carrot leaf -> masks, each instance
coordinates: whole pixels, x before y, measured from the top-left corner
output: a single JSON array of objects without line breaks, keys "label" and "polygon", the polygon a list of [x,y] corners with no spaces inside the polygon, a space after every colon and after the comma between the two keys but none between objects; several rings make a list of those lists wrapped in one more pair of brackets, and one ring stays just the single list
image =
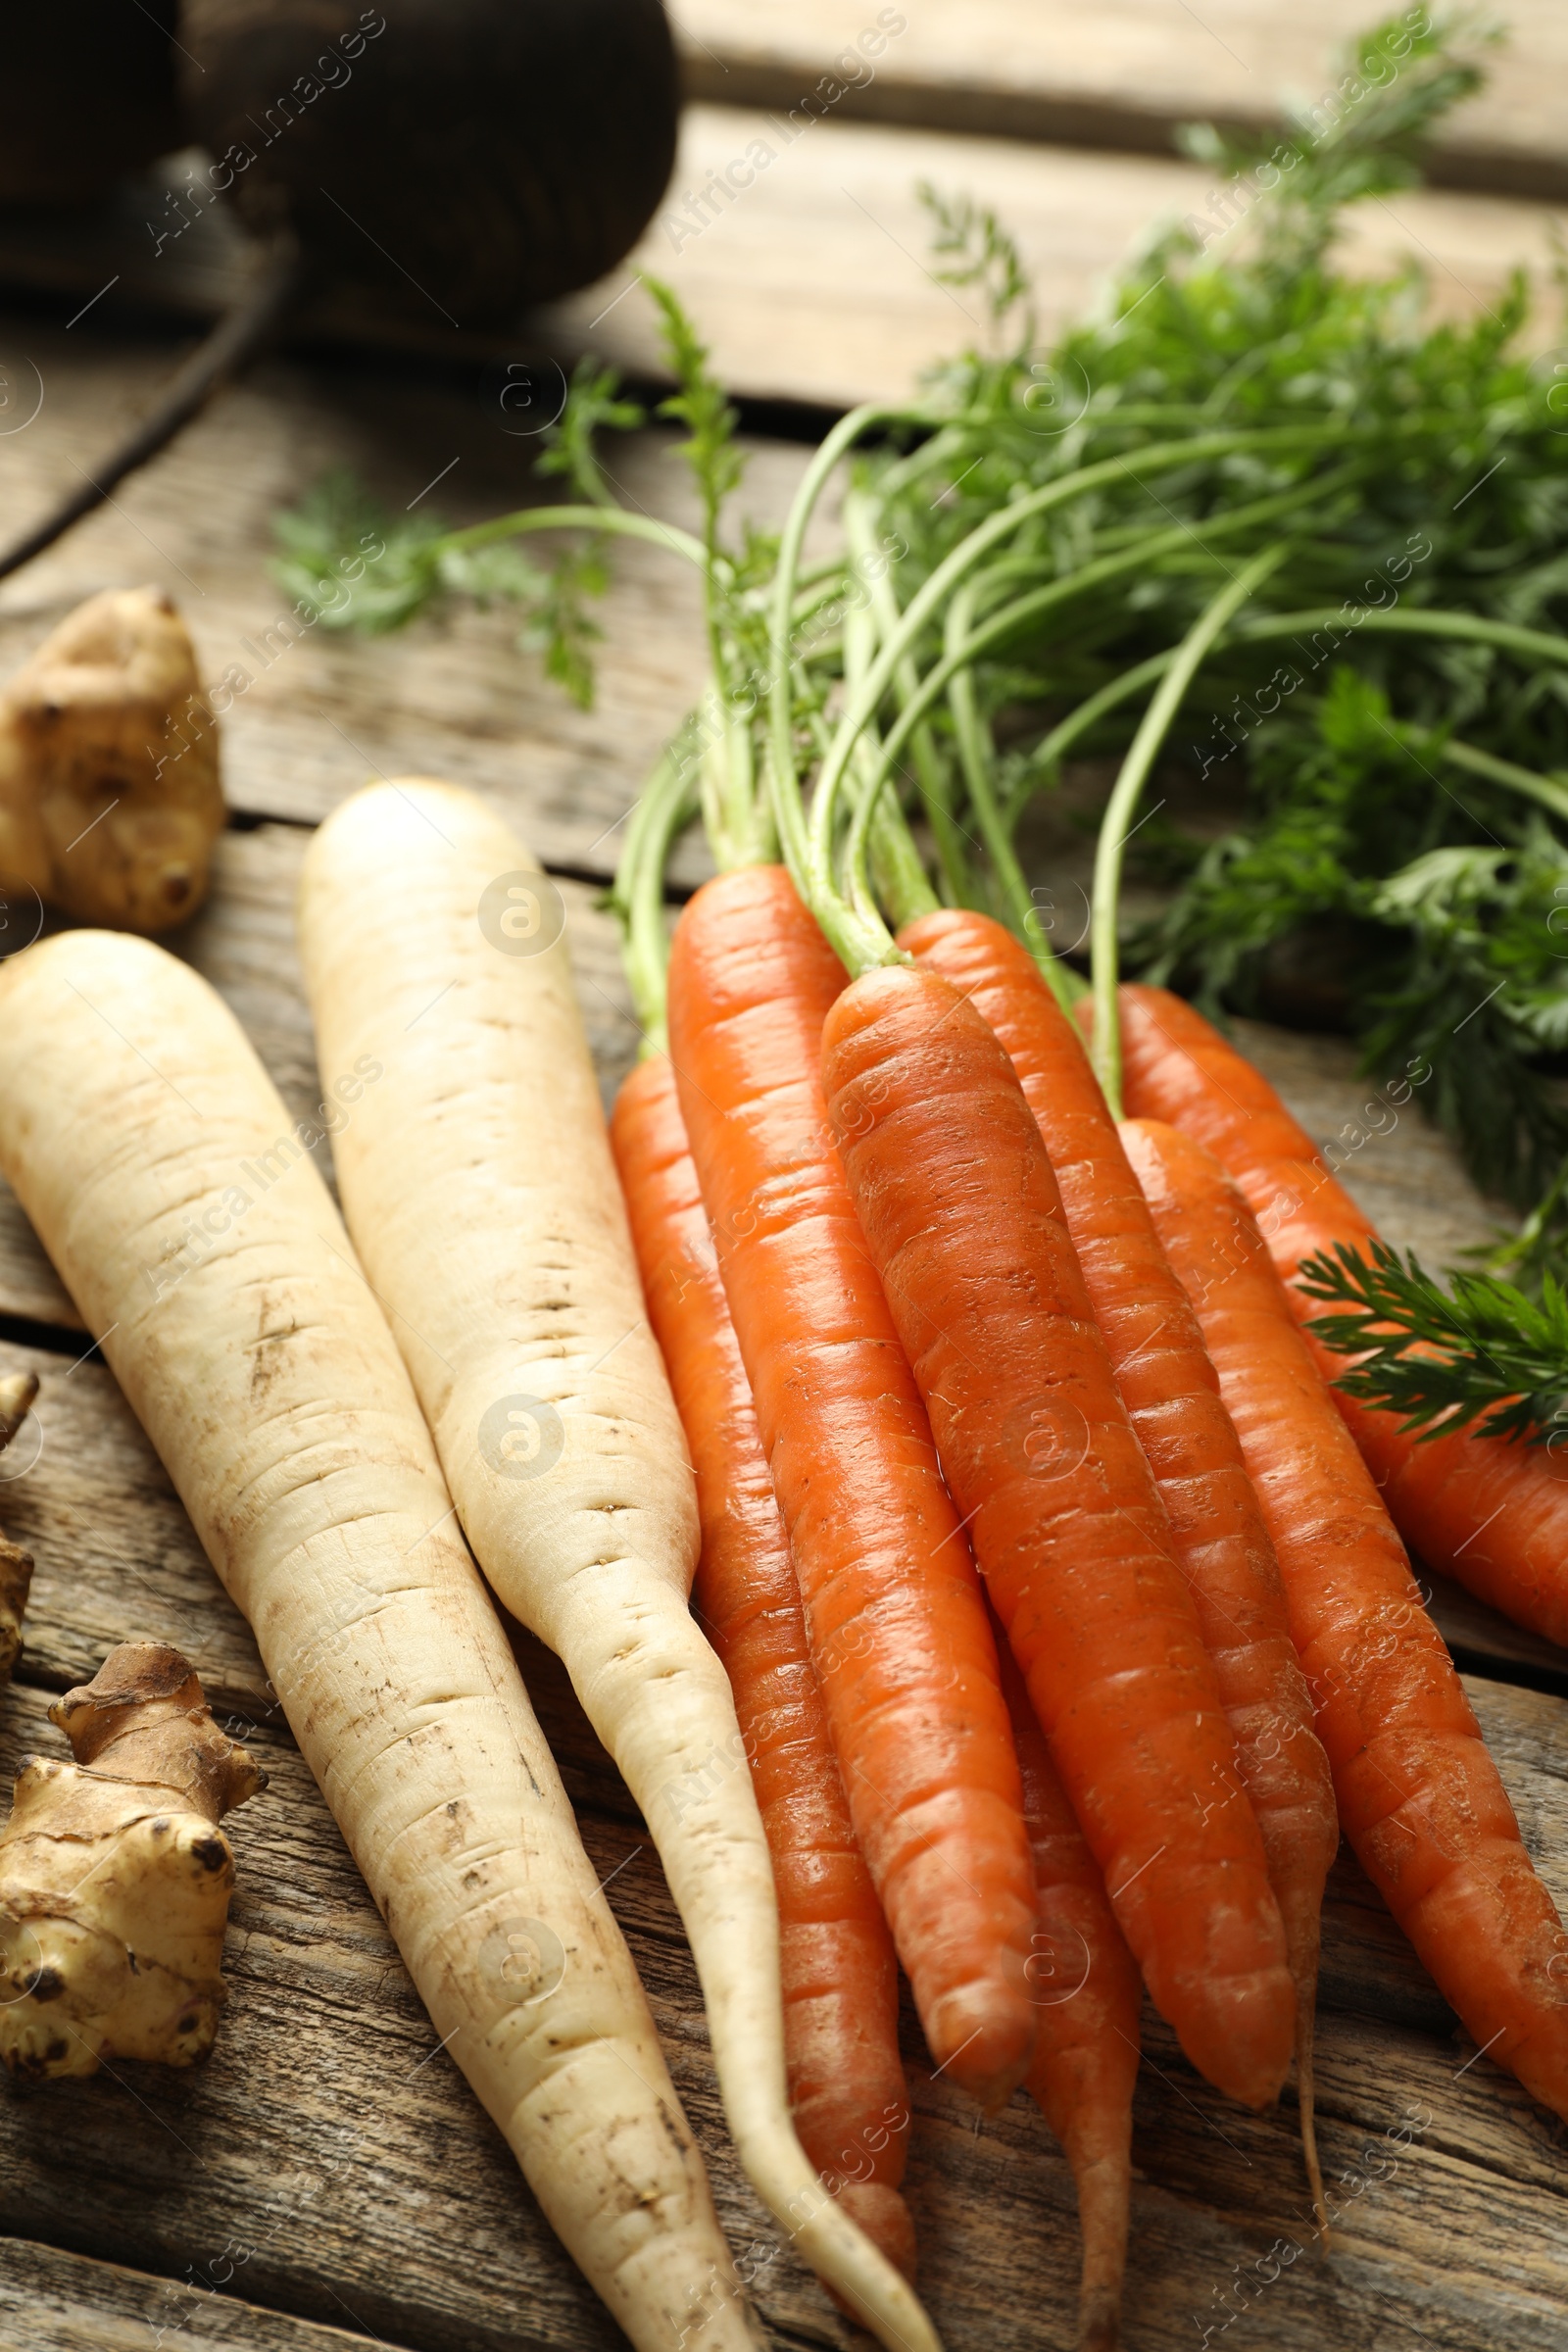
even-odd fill
[{"label": "carrot leaf", "polygon": [[1547,1272],[1539,1300],[1492,1273],[1454,1271],[1446,1289],[1409,1254],[1374,1239],[1365,1257],[1340,1243],[1333,1257],[1326,1253],[1303,1261],[1297,1284],[1307,1297],[1333,1303],[1342,1311],[1314,1318],[1305,1328],[1327,1348],[1357,1359],[1335,1383],[1356,1400],[1400,1414],[1401,1428],[1429,1441],[1479,1420],[1481,1435],[1544,1444],[1568,1432],[1568,1291]]}]

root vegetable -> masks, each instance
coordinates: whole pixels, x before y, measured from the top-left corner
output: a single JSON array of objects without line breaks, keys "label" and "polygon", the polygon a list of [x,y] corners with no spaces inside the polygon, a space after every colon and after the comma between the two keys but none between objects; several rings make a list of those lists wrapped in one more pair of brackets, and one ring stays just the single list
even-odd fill
[{"label": "root vegetable", "polygon": [[521,309],[590,283],[629,251],[658,204],[673,164],[678,102],[675,55],[661,0],[185,0],[183,93],[195,129],[224,168],[220,178],[252,227],[269,232],[285,222],[334,288],[369,289],[438,334],[442,325],[514,324]]},{"label": "root vegetable", "polygon": [[492,1604],[453,1525],[453,1507],[402,1362],[324,1187],[291,1133],[288,1115],[230,1013],[190,969],[144,941],[81,930],[51,938],[0,967],[0,1161],[169,1471],[221,1580],[250,1622],[292,1728],[399,1946],[439,2035],[511,2144],[547,2217],[639,2352],[738,2352],[752,2340],[734,2274],[630,1958],[603,1895]]},{"label": "root vegetable", "polygon": [[693,1456],[703,1537],[694,1598],[729,1676],[770,1851],[780,1912],[786,2060],[792,2108],[803,2145],[848,2212],[908,2278],[916,2269],[913,2223],[900,2191],[907,2150],[910,2106],[898,2045],[898,1969],[893,1943],[854,1830],[808,1638],[796,1575],[772,1487],[667,1056],[642,1061],[619,1091],[611,1131],[649,1305]]},{"label": "root vegetable", "polygon": [[1018,1751],[1039,1908],[1039,1929],[1030,1973],[1040,2029],[1026,2085],[1069,2158],[1077,2191],[1082,2245],[1078,2352],[1114,2352],[1120,2341],[1120,2312],[1130,2215],[1132,2103],[1140,2058],[1141,1980],[1033,1710],[1021,1672],[1004,1643],[1001,1650],[1002,1677]]},{"label": "root vegetable", "polygon": [[730,2132],[754,2184],[827,2283],[891,2345],[926,2349],[936,2338],[906,2283],[836,2205],[803,2152],[790,2122],[784,2064],[777,1914],[768,1855],[727,1677],[688,1610],[699,1535],[692,1469],[646,1306],[567,962],[560,899],[513,833],[467,792],[408,778],[355,795],[320,829],[304,865],[300,912],[302,950],[323,1068],[349,1068],[369,1053],[387,1071],[335,1141],[346,1214],[370,1280],[391,1317],[475,1554],[504,1602],[561,1655],[589,1716],[644,1812],[693,1946]]},{"label": "root vegetable", "polygon": [[696,894],[677,926],[669,968],[669,1036],[681,1105],[794,1564],[851,1812],[937,2066],[985,2106],[1000,2107],[1024,2076],[1037,2032],[1026,1974],[1037,1914],[1017,1766],[984,1597],[964,1531],[938,1465],[929,1421],[862,1238],[827,1123],[819,1075],[821,1032],[846,974],[781,866],[756,866],[722,874]]},{"label": "root vegetable", "polygon": [[[1559,1643],[1568,1643],[1568,1481],[1546,1450],[1464,1429],[1435,1437],[1401,1429],[1399,1414],[1371,1407],[1333,1386],[1332,1395],[1401,1534],[1422,1559],[1517,1622]],[[1318,1150],[1264,1078],[1191,1006],[1164,990],[1135,985],[1119,992],[1129,1110],[1172,1123],[1195,1137],[1230,1171],[1262,1228],[1293,1312],[1301,1323],[1324,1311],[1294,1280],[1302,1260],[1342,1243],[1363,1255],[1375,1229],[1325,1164]],[[1305,1342],[1330,1383],[1346,1364],[1310,1333]]]},{"label": "root vegetable", "polygon": [[1277,1559],[1190,1301],[1167,1258],[1076,1028],[1020,942],[984,913],[946,908],[903,928],[899,943],[962,993],[992,1028],[1011,1059],[1055,1173],[1070,1236],[1122,1396],[1158,1489],[1237,1745],[1238,1763],[1260,1829],[1298,1993],[1298,2083],[1306,2168],[1319,2213],[1324,2210],[1312,2119],[1311,2062],[1323,1888],[1340,1840],[1328,1761],[1313,1731],[1312,1702],[1295,1650]]},{"label": "root vegetable", "polygon": [[218,768],[218,727],[198,677],[191,640],[170,598],[151,587],[96,594],[67,616],[0,693],[0,896],[35,892],[41,901],[84,920],[151,934],[190,916],[206,894],[211,851],[225,819]]},{"label": "root vegetable", "polygon": [[1216,1680],[1153,1480],[1113,1379],[1038,1127],[1004,1051],[982,1016],[938,973],[899,963],[869,967],[833,1004],[822,1034],[822,1084],[855,1207],[930,1420],[944,1471],[1060,1775],[1152,1996],[1200,2072],[1245,2104],[1262,2108],[1276,2097],[1291,2063],[1297,2005],[1281,1920]]},{"label": "root vegetable", "polygon": [[[9,1540],[0,1529],[0,1690],[9,1682],[22,1648],[22,1628],[34,1564],[30,1555]],[[35,1375],[0,1375],[0,1453],[11,1443],[28,1413],[38,1387]]]},{"label": "root vegetable", "polygon": [[16,2078],[40,2080],[91,2075],[107,2057],[191,2066],[211,2051],[227,1992],[220,1969],[234,1873],[233,1855],[219,1823],[266,1785],[266,1774],[212,1720],[195,1669],[176,1649],[152,1642],[126,1642],[112,1651],[92,1681],[51,1705],[50,1718],[69,1737],[75,1763],[29,1756],[16,1782],[14,1810],[0,1842],[0,2057]]},{"label": "root vegetable", "polygon": [[1309,1355],[1251,1212],[1235,1183],[1197,1140],[1158,1120],[1130,1119],[1121,1132],[1168,1255],[1192,1298],[1271,1532],[1345,1830],[1364,1869],[1474,2039],[1559,2116],[1568,2117],[1568,1936],[1522,1843],[1512,1806],[1378,1492]]}]

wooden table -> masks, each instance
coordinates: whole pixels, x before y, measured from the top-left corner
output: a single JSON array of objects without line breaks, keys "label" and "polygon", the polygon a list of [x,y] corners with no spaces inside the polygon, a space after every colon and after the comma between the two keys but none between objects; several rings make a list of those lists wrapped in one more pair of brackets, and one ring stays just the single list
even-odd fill
[{"label": "wooden table", "polygon": [[[151,1635],[189,1650],[221,1716],[259,1751],[271,1785],[230,1824],[240,1870],[226,1958],[232,1998],[212,2062],[187,2077],[125,2066],[0,2105],[0,2342],[42,2352],[394,2345],[416,2352],[596,2347],[620,2340],[545,2228],[512,2161],[436,2039],[267,1687],[248,1630],[218,1588],[168,1482],[10,1197],[0,1198],[0,1361],[39,1371],[38,1454],[25,1432],[0,1487],[0,1519],[38,1558],[24,1664],[0,1707],[0,1769],[64,1747],[44,1709],[121,1639]],[[447,469],[430,502],[470,520],[531,496],[528,460],[450,364],[368,342],[369,324],[319,321],[341,347],[269,362],[101,514],[0,591],[0,663],[12,665],[83,594],[151,578],[180,601],[209,677],[238,662],[253,679],[224,724],[230,823],[208,907],[172,941],[233,1004],[291,1105],[306,1110],[317,1080],[292,939],[291,895],[311,825],[368,774],[425,771],[470,783],[514,816],[564,889],[582,1003],[608,1094],[637,1043],[601,890],[637,784],[700,680],[693,591],[649,550],[617,556],[596,710],[573,711],[513,648],[507,616],[466,613],[390,641],[268,637],[285,600],[267,572],[270,515],[333,463],[350,463],[400,509]],[[641,270],[662,270],[693,306],[755,420],[895,390],[971,327],[925,269],[914,177],[976,191],[1017,224],[1050,324],[1083,307],[1136,235],[1207,200],[1208,177],[1169,153],[1170,122],[1198,110],[1268,121],[1286,84],[1311,91],[1359,6],[1294,12],[1271,0],[1125,0],[1096,12],[1035,0],[908,0],[875,76],[786,147],[779,123],[875,13],[836,0],[681,0],[679,31],[698,92],[670,203],[625,270],[518,333],[518,350],[603,348],[638,371],[658,371]],[[1233,2112],[1194,2075],[1152,2014],[1138,2102],[1127,2344],[1142,2352],[1218,2341],[1306,2352],[1568,2346],[1568,2209],[1562,2129],[1473,2050],[1351,1861],[1331,1882],[1319,2038],[1319,2132],[1346,2210],[1332,2254],[1251,2266],[1307,2230],[1292,2101],[1264,2120]],[[0,279],[30,292],[0,318],[0,364],[35,367],[45,397],[35,423],[0,440],[7,527],[21,527],[144,400],[172,364],[168,317],[198,317],[231,286],[245,257],[215,220],[172,270],[156,270],[109,218],[51,246],[0,222]],[[1023,2095],[981,2129],[931,2068],[908,2016],[912,2197],[930,2304],[955,2352],[1069,2346],[1078,2244],[1068,2170]],[[773,2343],[848,2345],[853,2336],[775,2236],[727,2148],[691,1962],[645,1829],[552,1659],[519,1632],[522,1667],[642,1973],[734,2244],[763,2248],[757,2301]],[[1550,0],[1521,0],[1531,46],[1444,148],[1441,188],[1389,207],[1356,232],[1367,260],[1424,247],[1443,307],[1490,303],[1515,257],[1544,271],[1552,203],[1568,189],[1568,52]],[[1568,1905],[1568,1657],[1446,1589],[1434,1598],[1541,1867]],[[1352,1152],[1348,1181],[1391,1235],[1444,1260],[1490,1224],[1444,1144],[1410,1115]],[[1248,1045],[1320,1138],[1341,1132],[1366,1094],[1345,1042],[1249,1027]],[[757,136],[779,149],[743,203],[676,240],[670,206]],[[690,501],[665,434],[646,432],[611,459],[628,499],[680,517]],[[749,500],[759,519],[776,518],[806,458],[802,442],[752,435]],[[64,322],[109,253],[141,307]],[[1401,2152],[1386,2136],[1411,2109],[1431,2118]]]}]

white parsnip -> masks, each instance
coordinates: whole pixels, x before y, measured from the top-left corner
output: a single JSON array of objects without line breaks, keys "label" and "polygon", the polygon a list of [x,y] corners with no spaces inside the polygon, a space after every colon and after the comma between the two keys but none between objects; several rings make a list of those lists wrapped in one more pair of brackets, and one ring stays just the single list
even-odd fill
[{"label": "white parsnip", "polygon": [[561,1654],[587,1712],[645,1813],[697,1959],[727,2120],[749,2178],[821,2277],[890,2346],[932,2352],[938,2339],[909,2286],[824,2190],[790,2123],[783,2054],[777,1914],[768,1856],[726,1675],[688,1610],[699,1540],[692,1471],[662,1359],[651,1330],[568,964],[561,899],[517,838],[471,794],[423,779],[406,779],[361,792],[335,811],[312,844],[301,882],[300,940],[323,1070],[370,1056],[386,1071],[333,1145],[346,1215],[368,1274],[392,1318],[471,1547],[503,1601]]},{"label": "white parsnip", "polygon": [[[235,1020],[201,978],[156,947],[122,935],[74,931],[33,947],[0,968],[0,1161],[164,1462],[225,1587],[249,1619],[285,1713],[449,2050],[507,2137],[550,2222],[633,2342],[645,2352],[739,2352],[754,2339],[697,2152],[666,2071],[639,1981],[590,1862],[494,1608],[453,1523],[453,1507],[404,1366],[322,1182]],[[329,1063],[330,1100],[351,1119],[380,1091],[378,1071]]]}]

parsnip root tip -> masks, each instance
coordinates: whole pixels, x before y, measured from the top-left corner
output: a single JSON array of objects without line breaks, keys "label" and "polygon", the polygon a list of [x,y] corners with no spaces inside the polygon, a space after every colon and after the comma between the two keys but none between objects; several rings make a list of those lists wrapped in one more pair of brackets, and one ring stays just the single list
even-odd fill
[{"label": "parsnip root tip", "polygon": [[28,1757],[16,1783],[13,1814],[0,1837],[0,2057],[16,2079],[34,2081],[90,2075],[108,2057],[191,2065],[211,2050],[226,1989],[219,1969],[234,1874],[231,1848],[218,1825],[224,1814],[266,1786],[266,1775],[214,1722],[195,1671],[178,1651],[157,1642],[127,1642],[112,1651],[94,1680],[54,1703],[49,1715],[70,1740],[75,1762]]}]

